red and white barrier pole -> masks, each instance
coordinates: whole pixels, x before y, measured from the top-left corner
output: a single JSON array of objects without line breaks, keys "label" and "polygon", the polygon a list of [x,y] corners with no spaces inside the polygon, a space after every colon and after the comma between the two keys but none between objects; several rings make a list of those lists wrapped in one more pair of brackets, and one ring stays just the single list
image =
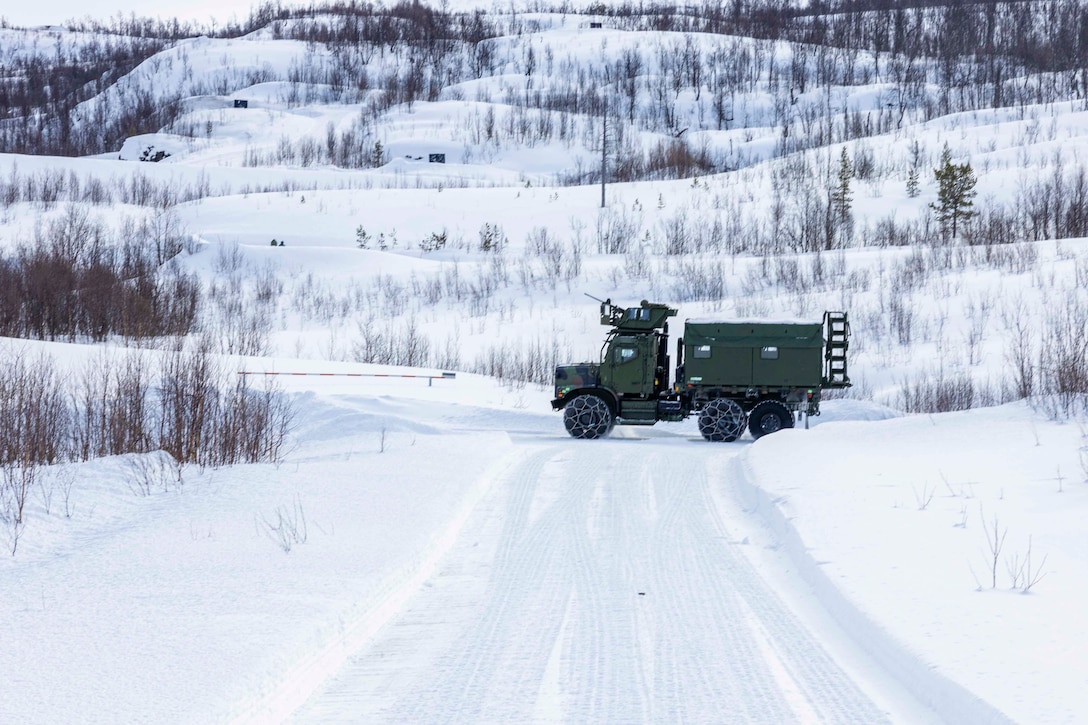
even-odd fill
[{"label": "red and white barrier pole", "polygon": [[417,374],[362,373],[321,373],[299,372],[273,372],[251,371],[239,371],[238,375],[287,376],[346,377],[404,378],[427,378],[429,386],[433,386],[433,380],[448,380],[455,379],[456,375],[454,372],[443,372],[439,375]]}]

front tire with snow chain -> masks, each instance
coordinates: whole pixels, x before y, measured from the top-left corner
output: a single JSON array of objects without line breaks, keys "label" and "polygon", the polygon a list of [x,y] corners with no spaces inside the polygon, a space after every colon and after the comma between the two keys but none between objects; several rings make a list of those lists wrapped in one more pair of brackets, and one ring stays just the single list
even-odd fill
[{"label": "front tire with snow chain", "polygon": [[575,438],[586,439],[596,439],[606,436],[611,430],[614,424],[614,417],[611,409],[601,397],[591,394],[586,394],[578,397],[569,402],[563,409],[564,426],[570,435]]},{"label": "front tire with snow chain", "polygon": [[709,401],[702,409],[699,414],[698,423],[699,431],[707,441],[716,442],[733,442],[743,433],[746,422],[746,417],[740,405],[732,400],[720,398]]},{"label": "front tire with snow chain", "polygon": [[793,415],[787,407],[776,401],[764,401],[754,406],[749,415],[749,429],[753,437],[757,439],[765,435],[776,432],[782,429],[795,427]]}]

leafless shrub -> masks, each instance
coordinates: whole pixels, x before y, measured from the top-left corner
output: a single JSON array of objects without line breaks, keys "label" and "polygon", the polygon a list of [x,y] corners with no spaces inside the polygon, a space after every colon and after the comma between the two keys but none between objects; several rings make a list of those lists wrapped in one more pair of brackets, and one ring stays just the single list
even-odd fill
[{"label": "leafless shrub", "polygon": [[129,456],[127,462],[129,475],[126,481],[133,492],[141,496],[148,496],[156,492],[167,492],[180,489],[183,483],[184,464],[163,451]]},{"label": "leafless shrub", "polygon": [[194,253],[196,248],[191,235],[187,233],[176,211],[171,208],[148,216],[138,222],[131,217],[127,217],[121,222],[120,235],[122,243],[147,249],[152,255],[156,266],[162,266],[183,252]]},{"label": "leafless shrub", "polygon": [[929,260],[923,251],[916,249],[893,264],[890,283],[895,290],[914,290],[923,288],[929,279],[930,265]]},{"label": "leafless shrub", "polygon": [[960,371],[950,375],[941,370],[920,373],[914,380],[905,380],[901,383],[896,407],[908,413],[938,413],[971,409],[975,403],[976,394],[975,385],[970,376]]},{"label": "leafless shrub", "polygon": [[566,245],[545,227],[537,226],[526,237],[527,256],[520,259],[518,272],[522,286],[528,289],[539,284],[553,288],[560,280],[569,283],[581,274],[581,252],[577,244]]},{"label": "leafless shrub", "polygon": [[380,327],[369,318],[358,325],[358,339],[353,343],[351,353],[355,362],[423,367],[430,365],[431,355],[431,341],[422,335],[414,318],[402,325],[389,324]]},{"label": "leafless shrub", "polygon": [[68,212],[50,225],[48,232],[40,230],[32,244],[21,246],[12,258],[0,253],[0,335],[54,340],[88,338],[97,342],[117,333],[130,339],[189,333],[194,323],[199,296],[199,283],[174,265],[160,267],[144,243],[132,240],[119,244],[105,238],[101,225],[88,217],[85,211],[70,207]]},{"label": "leafless shrub", "polygon": [[650,273],[650,268],[649,261],[645,246],[641,244],[635,244],[624,256],[623,271],[630,279],[645,279]]},{"label": "leafless shrub", "polygon": [[52,471],[46,471],[45,474],[38,478],[38,491],[43,510],[47,516],[51,514],[52,510],[52,504],[55,491],[56,476],[51,475]]},{"label": "leafless shrub", "polygon": [[1020,591],[1025,594],[1029,593],[1034,586],[1046,575],[1044,569],[1048,555],[1044,555],[1042,560],[1037,566],[1033,565],[1032,556],[1032,538],[1029,536],[1027,551],[1023,559],[1023,568],[1021,576],[1019,577]]},{"label": "leafless shrub", "polygon": [[988,527],[982,506],[980,503],[980,518],[982,522],[982,528],[985,535],[988,554],[987,561],[990,578],[990,588],[995,589],[998,568],[1002,550],[1007,533],[1007,527],[1000,527],[997,515],[993,518],[992,527]]},{"label": "leafless shrub", "polygon": [[1016,399],[1030,398],[1035,391],[1036,385],[1035,348],[1031,333],[1034,328],[1029,311],[1025,307],[1022,300],[1016,299],[1002,309],[1002,322],[1007,336],[1004,356],[1007,366],[1011,370],[1012,384],[1009,394]]},{"label": "leafless shrub", "polygon": [[448,334],[442,348],[433,354],[431,360],[431,365],[436,368],[449,371],[453,371],[462,369],[462,364],[461,351],[456,334]]},{"label": "leafless shrub", "polygon": [[562,353],[556,341],[552,340],[547,342],[537,339],[529,342],[518,341],[511,343],[505,342],[498,345],[491,345],[477,357],[470,367],[469,372],[495,377],[501,381],[522,386],[528,383],[548,385],[553,382],[554,370]]},{"label": "leafless shrub", "polygon": [[257,391],[249,387],[247,376],[240,375],[233,389],[225,395],[217,422],[214,444],[214,457],[217,462],[230,463],[254,463],[262,461],[278,462],[282,457],[286,441],[294,422],[293,410],[275,382],[270,378],[266,378],[263,388]]},{"label": "leafless shrub", "polygon": [[980,346],[985,336],[988,321],[993,304],[993,298],[985,294],[981,294],[977,298],[968,300],[965,304],[965,315],[967,319],[968,325],[965,335],[969,364],[974,365],[980,362],[979,351]]},{"label": "leafless shrub", "polygon": [[255,303],[264,306],[275,305],[283,293],[284,283],[277,270],[273,265],[267,264],[256,273],[253,283]]},{"label": "leafless shrub", "polygon": [[0,424],[0,464],[17,463],[22,465],[55,463],[67,454],[70,411],[66,403],[62,380],[51,358],[44,355],[31,359],[22,351],[5,345],[0,350]]},{"label": "leafless shrub", "polygon": [[888,323],[893,337],[901,346],[909,346],[913,341],[917,324],[915,316],[915,307],[909,295],[905,295],[900,289],[896,288],[890,291],[890,297],[887,304],[888,314]]},{"label": "leafless shrub", "polygon": [[227,277],[241,271],[245,263],[244,256],[240,247],[236,242],[229,244],[221,244],[216,248],[215,271],[218,276]]},{"label": "leafless shrub", "polygon": [[881,247],[907,247],[920,241],[914,225],[909,222],[898,223],[893,216],[888,216],[877,221],[875,226],[871,232],[863,237],[868,236],[871,245]]},{"label": "leafless shrub", "polygon": [[1039,354],[1038,402],[1045,412],[1055,418],[1067,418],[1085,409],[1088,398],[1088,306],[1077,292],[1069,292],[1063,303],[1047,306],[1045,331],[1042,337]]},{"label": "leafless shrub", "polygon": [[665,246],[664,251],[666,255],[686,255],[695,252],[692,231],[689,227],[686,213],[682,210],[660,222]]},{"label": "leafless shrub", "polygon": [[600,212],[595,222],[595,229],[596,245],[598,253],[609,254],[623,254],[627,253],[631,245],[638,237],[641,227],[641,223],[634,214],[624,210],[605,209]]},{"label": "leafless shrub", "polygon": [[279,460],[293,423],[293,409],[274,381],[269,381],[262,390],[254,391],[249,386],[245,375],[228,384],[224,372],[210,351],[206,337],[187,350],[177,350],[164,356],[159,385],[158,446],[182,464],[196,463],[202,466],[217,466]]},{"label": "leafless shrub", "polygon": [[63,495],[65,517],[70,519],[74,512],[74,508],[71,496],[76,478],[74,469],[70,466],[63,466],[59,468],[54,467],[52,472],[55,483]]},{"label": "leafless shrub", "polygon": [[1005,559],[1006,568],[1012,589],[1017,589],[1026,594],[1045,576],[1044,568],[1048,556],[1043,557],[1042,561],[1035,565],[1032,560],[1033,550],[1032,537],[1029,536],[1026,552],[1022,554],[1018,552]]},{"label": "leafless shrub", "polygon": [[25,528],[25,522],[21,516],[16,510],[17,504],[12,500],[7,488],[6,475],[8,468],[3,466],[4,479],[0,479],[0,523],[4,528],[8,539],[7,544],[13,557],[16,554],[19,542]]},{"label": "leafless shrub", "polygon": [[38,463],[30,461],[9,461],[0,464],[0,514],[21,525],[25,523],[25,516],[26,508],[31,493],[39,482],[41,469]]},{"label": "leafless shrub", "polygon": [[153,432],[149,426],[151,409],[149,397],[151,384],[146,357],[137,351],[120,356],[100,355],[94,363],[84,368],[79,392],[74,396],[73,434],[76,455],[83,460],[108,455],[149,452],[152,448]]},{"label": "leafless shrub", "polygon": [[926,511],[935,494],[935,488],[930,487],[929,482],[924,482],[920,491],[913,483],[911,487],[913,491],[918,510]]},{"label": "leafless shrub", "polygon": [[620,182],[644,179],[657,179],[684,178],[714,172],[719,166],[707,148],[693,148],[681,139],[671,139],[667,141],[659,141],[644,153],[632,147],[625,147],[613,173],[614,180]]},{"label": "leafless shrub", "polygon": [[204,329],[218,340],[218,351],[228,355],[261,356],[269,353],[269,338],[272,328],[272,310],[268,304],[263,304],[247,298],[239,281],[238,285],[226,290],[220,288],[212,297],[215,312],[213,321]]},{"label": "leafless shrub", "polygon": [[[160,448],[181,465],[188,463],[215,466],[280,459],[293,422],[293,408],[273,381],[260,390],[250,390],[243,380],[232,389],[225,384],[224,375],[203,341],[188,350],[181,349],[165,354],[157,381],[152,381],[144,356],[132,353],[118,358],[103,356],[75,377],[77,390],[70,394],[49,357],[28,362],[24,354],[4,347],[0,352],[0,420],[0,465],[10,465],[9,479],[36,475],[31,466],[126,453],[144,454]],[[19,519],[28,489],[20,485],[6,490],[17,492]],[[66,513],[70,515],[70,480],[64,487]],[[146,489],[151,476],[140,474],[136,487]],[[47,509],[52,498],[52,488],[41,490]],[[18,478],[29,485],[38,479]]]},{"label": "leafless shrub", "polygon": [[258,531],[267,536],[285,553],[289,553],[295,545],[304,544],[308,538],[308,533],[305,515],[300,498],[296,495],[293,505],[289,508],[284,505],[277,507],[270,516],[262,515],[255,521]]},{"label": "leafless shrub", "polygon": [[213,431],[213,423],[217,417],[219,400],[216,394],[216,383],[222,376],[217,360],[213,358],[207,338],[200,338],[190,350],[179,349],[164,355],[160,375],[159,404],[159,447],[176,459],[185,463],[204,463],[204,446]]},{"label": "leafless shrub", "polygon": [[709,262],[694,259],[680,262],[670,294],[670,298],[678,302],[698,301],[722,301],[728,294],[726,282],[727,273],[724,265],[721,261]]},{"label": "leafless shrub", "polygon": [[[784,249],[796,252],[811,252],[834,249],[839,245],[841,229],[837,222],[830,196],[819,191],[812,186],[803,190],[792,203],[785,208],[780,235],[781,240],[785,243]],[[784,251],[779,244],[775,251]]]},{"label": "leafless shrub", "polygon": [[996,259],[995,254],[1000,254],[1010,245],[1019,240],[1018,234],[1021,230],[1017,222],[1015,210],[1011,210],[997,204],[985,204],[980,206],[977,216],[972,223],[963,227],[963,239],[966,244],[973,247],[989,247],[982,254],[991,259]]},{"label": "leafless shrub", "polygon": [[851,375],[853,384],[849,388],[839,389],[830,389],[822,391],[821,395],[821,399],[825,401],[840,399],[863,400],[873,400],[875,396],[873,388],[870,382],[859,375]]},{"label": "leafless shrub", "polygon": [[547,227],[541,226],[536,226],[526,235],[526,248],[529,254],[539,257],[547,255],[558,245]]}]

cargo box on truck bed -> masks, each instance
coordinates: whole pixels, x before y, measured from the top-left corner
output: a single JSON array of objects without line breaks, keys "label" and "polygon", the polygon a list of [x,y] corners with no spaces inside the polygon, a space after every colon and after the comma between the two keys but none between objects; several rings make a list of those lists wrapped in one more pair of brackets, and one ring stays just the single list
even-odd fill
[{"label": "cargo box on truck bed", "polygon": [[819,387],[821,383],[822,360],[824,353],[823,325],[818,323],[778,322],[731,322],[687,320],[684,333],[685,382],[706,386],[753,387]]}]

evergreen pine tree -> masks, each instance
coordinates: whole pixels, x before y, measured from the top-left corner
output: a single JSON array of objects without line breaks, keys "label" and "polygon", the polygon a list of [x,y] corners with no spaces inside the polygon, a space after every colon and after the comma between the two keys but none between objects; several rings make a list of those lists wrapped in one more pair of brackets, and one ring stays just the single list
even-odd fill
[{"label": "evergreen pine tree", "polygon": [[958,164],[952,163],[950,150],[946,143],[941,158],[941,166],[934,171],[938,186],[938,202],[929,206],[936,212],[936,218],[946,232],[951,232],[951,238],[956,238],[960,221],[966,221],[977,214],[973,209],[973,200],[977,193],[974,189],[977,180],[970,163]]},{"label": "evergreen pine tree", "polygon": [[362,225],[359,225],[356,230],[356,243],[358,248],[363,249],[368,249],[371,239],[371,235],[366,231]]},{"label": "evergreen pine tree", "polygon": [[907,192],[909,198],[917,198],[920,194],[919,172],[917,167],[912,167],[909,172],[906,186]]},{"label": "evergreen pine tree", "polygon": [[852,194],[850,188],[850,181],[855,177],[855,171],[845,147],[841,151],[839,169],[837,177],[838,182],[830,197],[839,224],[844,225],[849,221],[852,199]]}]

